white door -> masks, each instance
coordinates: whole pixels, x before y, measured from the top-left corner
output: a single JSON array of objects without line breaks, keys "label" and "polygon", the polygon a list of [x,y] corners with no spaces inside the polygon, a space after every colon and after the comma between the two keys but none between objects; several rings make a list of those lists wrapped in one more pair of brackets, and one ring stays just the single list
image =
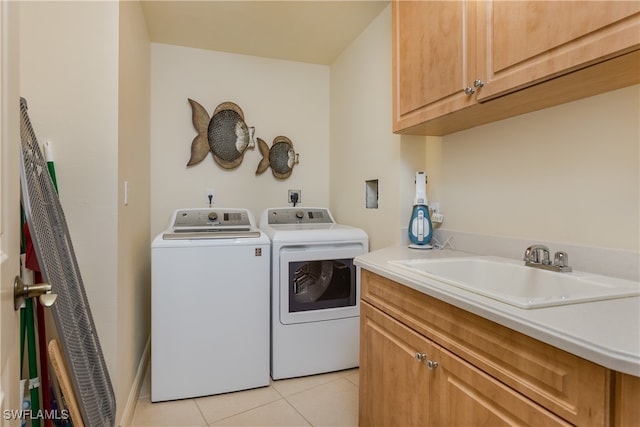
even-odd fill
[{"label": "white door", "polygon": [[13,295],[13,280],[19,272],[20,231],[19,196],[19,126],[18,37],[17,13],[18,2],[0,1],[0,426],[16,426],[20,424],[19,420],[13,419],[8,411],[21,409],[18,389],[19,379],[19,312],[14,310]]}]

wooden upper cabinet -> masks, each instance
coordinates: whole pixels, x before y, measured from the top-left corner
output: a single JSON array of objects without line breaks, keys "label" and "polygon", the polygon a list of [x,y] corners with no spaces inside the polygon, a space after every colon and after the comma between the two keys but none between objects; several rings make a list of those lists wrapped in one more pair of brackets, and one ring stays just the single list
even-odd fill
[{"label": "wooden upper cabinet", "polygon": [[397,133],[428,135],[442,135],[631,85],[640,83],[640,1],[488,0],[393,0],[392,8],[393,90],[393,131]]},{"label": "wooden upper cabinet", "polygon": [[[450,111],[461,109],[476,101],[464,93],[464,88],[472,82],[477,67],[476,63],[475,34],[475,2],[441,1],[394,1],[392,12],[392,29],[394,36],[393,51],[394,131],[443,115]],[[471,20],[472,25],[470,29],[466,28]]]},{"label": "wooden upper cabinet", "polygon": [[529,1],[499,1],[483,2],[488,24],[486,31],[487,65],[485,86],[478,94],[478,101],[483,101],[611,58],[640,48],[640,1],[547,1],[533,0]]}]

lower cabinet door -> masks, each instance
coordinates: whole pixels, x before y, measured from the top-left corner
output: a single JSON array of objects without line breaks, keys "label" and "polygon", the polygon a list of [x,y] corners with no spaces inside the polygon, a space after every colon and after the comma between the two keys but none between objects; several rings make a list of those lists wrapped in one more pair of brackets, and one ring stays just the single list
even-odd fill
[{"label": "lower cabinet door", "polygon": [[440,346],[363,301],[361,305],[361,341],[359,426],[482,426],[493,427],[502,426],[570,426],[567,422]]},{"label": "lower cabinet door", "polygon": [[361,327],[360,367],[359,426],[364,427],[420,426],[430,424],[431,402],[429,391],[429,372],[424,362],[429,344],[425,338],[402,325],[366,303],[362,302],[360,315]]},{"label": "lower cabinet door", "polygon": [[480,370],[440,346],[433,344],[432,365],[437,364],[432,370],[431,376],[432,424],[438,426],[485,426],[489,427],[508,426],[570,426],[571,424]]}]

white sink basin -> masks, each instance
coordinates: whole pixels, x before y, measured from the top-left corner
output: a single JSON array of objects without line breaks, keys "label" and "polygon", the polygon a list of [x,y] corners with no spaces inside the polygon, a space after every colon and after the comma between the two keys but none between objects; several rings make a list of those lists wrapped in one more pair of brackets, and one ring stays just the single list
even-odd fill
[{"label": "white sink basin", "polygon": [[518,307],[528,309],[634,296],[640,295],[640,283],[632,281],[580,272],[560,273],[524,266],[523,262],[505,258],[480,256],[474,257],[435,259],[419,259],[390,261],[391,264],[398,267],[402,270],[440,282],[458,287]]}]

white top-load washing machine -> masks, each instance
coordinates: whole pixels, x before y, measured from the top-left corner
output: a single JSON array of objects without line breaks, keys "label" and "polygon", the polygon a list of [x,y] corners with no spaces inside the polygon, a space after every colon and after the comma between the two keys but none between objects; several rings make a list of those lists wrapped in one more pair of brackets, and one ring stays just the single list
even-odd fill
[{"label": "white top-load washing machine", "polygon": [[271,375],[273,379],[289,378],[353,368],[359,366],[359,330],[360,296],[358,271],[353,264],[353,258],[368,251],[368,236],[362,229],[336,223],[327,208],[296,207],[292,208],[271,208],[262,212],[259,225],[272,241],[271,290]]},{"label": "white top-load washing machine", "polygon": [[246,209],[209,208],[205,209],[179,209],[173,213],[168,229],[156,237],[152,243],[151,312],[151,398],[153,402],[209,395],[265,386],[269,385],[269,339],[270,239],[256,227],[253,215]]}]

